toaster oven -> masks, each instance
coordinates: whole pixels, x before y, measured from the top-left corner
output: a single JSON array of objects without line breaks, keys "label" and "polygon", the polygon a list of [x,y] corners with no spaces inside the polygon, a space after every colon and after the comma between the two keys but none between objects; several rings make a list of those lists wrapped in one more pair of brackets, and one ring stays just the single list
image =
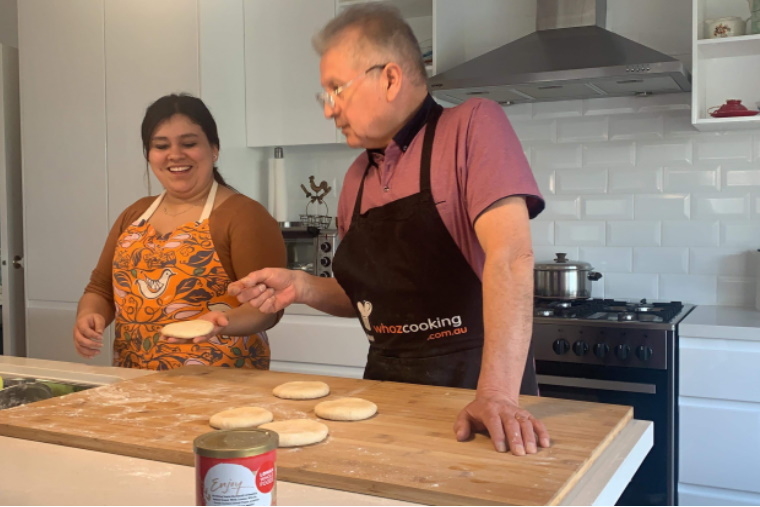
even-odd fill
[{"label": "toaster oven", "polygon": [[333,277],[332,265],[334,254],[338,244],[338,237],[337,230],[331,229],[321,229],[314,227],[305,226],[297,222],[281,224],[281,228],[287,251],[287,268],[305,271],[316,276],[327,277]]}]

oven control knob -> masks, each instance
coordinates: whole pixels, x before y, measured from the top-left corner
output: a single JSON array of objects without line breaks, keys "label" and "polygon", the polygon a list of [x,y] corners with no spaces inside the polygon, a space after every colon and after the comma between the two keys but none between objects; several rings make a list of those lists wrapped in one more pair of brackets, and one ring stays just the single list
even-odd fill
[{"label": "oven control knob", "polygon": [[564,339],[559,339],[554,341],[552,347],[554,351],[557,355],[563,355],[567,353],[570,348],[570,344]]},{"label": "oven control knob", "polygon": [[331,251],[332,249],[332,245],[328,242],[322,242],[320,245],[320,247],[321,251],[326,253]]},{"label": "oven control knob", "polygon": [[648,346],[641,345],[636,350],[636,354],[639,359],[644,362],[649,361],[652,356],[653,352],[652,348]]},{"label": "oven control knob", "polygon": [[598,343],[594,346],[593,350],[595,355],[596,356],[601,359],[605,358],[607,354],[608,354],[610,349],[608,345],[604,343]]},{"label": "oven control knob", "polygon": [[579,340],[580,341],[576,341],[573,345],[573,349],[574,353],[578,356],[582,356],[586,354],[589,350],[589,347],[587,343]]},{"label": "oven control knob", "polygon": [[619,359],[624,361],[628,359],[630,352],[630,346],[626,344],[620,344],[622,345],[617,345],[615,348],[615,354]]},{"label": "oven control knob", "polygon": [[330,266],[331,262],[330,258],[326,257],[324,257],[320,259],[320,263],[323,267],[327,267]]},{"label": "oven control knob", "polygon": [[318,275],[321,277],[331,277],[332,275],[331,276],[330,272],[322,272]]}]

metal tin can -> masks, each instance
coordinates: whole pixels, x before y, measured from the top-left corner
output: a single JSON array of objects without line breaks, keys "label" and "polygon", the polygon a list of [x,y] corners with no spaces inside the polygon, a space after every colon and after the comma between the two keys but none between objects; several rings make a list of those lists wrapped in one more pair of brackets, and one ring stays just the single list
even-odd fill
[{"label": "metal tin can", "polygon": [[274,431],[253,429],[216,431],[201,435],[194,440],[196,479],[196,505],[222,505],[261,506],[276,505],[276,450],[278,446],[278,436]]}]

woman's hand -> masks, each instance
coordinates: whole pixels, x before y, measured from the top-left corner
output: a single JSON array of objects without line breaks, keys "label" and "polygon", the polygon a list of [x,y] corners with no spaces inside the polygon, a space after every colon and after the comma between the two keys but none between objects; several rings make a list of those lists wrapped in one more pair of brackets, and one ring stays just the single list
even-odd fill
[{"label": "woman's hand", "polygon": [[223,333],[224,329],[229,325],[229,319],[223,312],[213,311],[200,316],[197,320],[203,320],[211,322],[214,326],[212,330],[207,334],[188,339],[184,338],[173,337],[162,335],[162,340],[168,343],[199,343],[207,341],[218,335]]},{"label": "woman's hand", "polygon": [[101,315],[97,313],[85,313],[77,316],[73,332],[74,344],[78,354],[86,358],[92,358],[99,354],[103,346],[103,332],[105,328],[105,318]]}]

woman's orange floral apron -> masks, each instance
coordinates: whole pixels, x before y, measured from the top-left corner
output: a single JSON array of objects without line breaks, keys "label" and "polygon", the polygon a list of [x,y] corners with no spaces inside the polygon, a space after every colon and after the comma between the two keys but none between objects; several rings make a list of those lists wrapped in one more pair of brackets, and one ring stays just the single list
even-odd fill
[{"label": "woman's orange floral apron", "polygon": [[215,181],[199,220],[179,227],[165,236],[160,236],[148,221],[163,199],[165,192],[160,195],[139,219],[130,225],[118,239],[113,262],[113,285],[116,310],[115,319],[114,364],[123,367],[163,370],[192,364],[244,368],[268,369],[270,358],[268,341],[265,333],[248,336],[219,335],[205,343],[171,344],[160,340],[160,329],[165,325],[176,321],[193,320],[210,311],[224,311],[240,305],[237,299],[227,294],[227,287],[231,281],[221,264],[210,234],[208,218],[212,210],[217,188]]}]

